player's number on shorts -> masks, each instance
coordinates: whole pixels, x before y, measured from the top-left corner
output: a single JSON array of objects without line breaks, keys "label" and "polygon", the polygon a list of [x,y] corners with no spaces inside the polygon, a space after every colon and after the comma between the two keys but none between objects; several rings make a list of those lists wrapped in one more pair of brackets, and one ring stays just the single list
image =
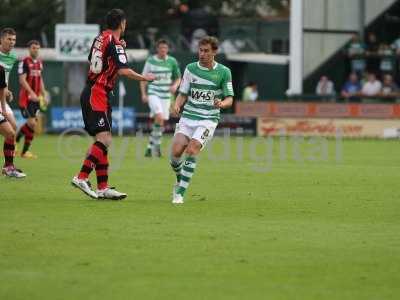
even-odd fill
[{"label": "player's number on shorts", "polygon": [[209,129],[205,129],[201,137],[202,140],[205,140],[209,135],[209,131],[210,133]]},{"label": "player's number on shorts", "polygon": [[102,52],[98,50],[94,49],[92,53],[92,55],[90,65],[90,69],[93,73],[97,74],[101,72],[102,70],[103,65],[102,56]]}]

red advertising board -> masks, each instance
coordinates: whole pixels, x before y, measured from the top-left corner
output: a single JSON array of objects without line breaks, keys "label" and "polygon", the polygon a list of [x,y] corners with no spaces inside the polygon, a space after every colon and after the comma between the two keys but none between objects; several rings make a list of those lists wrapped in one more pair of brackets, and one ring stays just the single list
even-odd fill
[{"label": "red advertising board", "polygon": [[236,113],[238,116],[255,117],[283,117],[306,118],[360,118],[387,119],[400,118],[400,104],[347,104],[325,103],[309,103],[287,102],[257,102],[253,103],[245,102],[238,102],[236,105]]}]

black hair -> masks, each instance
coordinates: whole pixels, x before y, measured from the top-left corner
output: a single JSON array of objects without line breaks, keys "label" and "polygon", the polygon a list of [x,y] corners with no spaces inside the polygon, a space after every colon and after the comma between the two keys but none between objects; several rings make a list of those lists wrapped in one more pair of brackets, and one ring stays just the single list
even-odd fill
[{"label": "black hair", "polygon": [[27,47],[31,47],[32,45],[36,45],[40,46],[40,42],[37,40],[31,40],[27,43]]},{"label": "black hair", "polygon": [[156,46],[157,47],[161,44],[169,45],[168,41],[165,39],[159,39],[158,41],[157,39]]},{"label": "black hair", "polygon": [[105,19],[106,23],[107,29],[115,30],[118,29],[121,24],[126,18],[125,12],[121,9],[111,9],[107,14]]},{"label": "black hair", "polygon": [[1,30],[0,36],[3,37],[6,35],[16,35],[16,31],[12,28],[5,28]]}]

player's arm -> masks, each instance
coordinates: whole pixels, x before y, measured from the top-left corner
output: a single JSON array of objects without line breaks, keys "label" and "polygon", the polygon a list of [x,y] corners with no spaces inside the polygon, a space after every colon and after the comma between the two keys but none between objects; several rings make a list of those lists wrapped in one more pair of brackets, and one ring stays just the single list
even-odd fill
[{"label": "player's arm", "polygon": [[0,100],[1,110],[2,112],[6,112],[6,108],[5,93],[5,88],[0,88]]},{"label": "player's arm", "polygon": [[[41,87],[41,92],[43,96],[45,95],[46,91],[45,85],[44,83],[43,76],[41,76],[41,83],[40,81]],[[40,64],[41,70],[43,70],[43,66],[41,62]]]},{"label": "player's arm", "polygon": [[150,73],[148,74],[142,75],[136,72],[132,69],[128,68],[122,68],[118,70],[118,74],[121,76],[124,76],[132,80],[143,81],[152,81],[155,79],[155,75]]},{"label": "player's arm", "polygon": [[187,100],[188,96],[180,93],[179,94],[176,99],[174,103],[173,109],[173,113],[177,116],[179,115],[181,110],[183,106]]},{"label": "player's arm", "polygon": [[218,108],[225,109],[231,107],[233,103],[233,97],[231,96],[227,96],[229,97],[225,97],[223,100],[217,99],[215,99],[214,104],[214,106]]},{"label": "player's arm", "polygon": [[136,72],[128,66],[127,61],[127,56],[124,49],[122,45],[117,44],[117,46],[113,43],[109,46],[111,47],[112,55],[114,58],[116,65],[118,69],[118,75],[127,77],[128,78],[132,80],[143,81],[151,81],[155,79],[155,76],[152,74],[148,74],[142,75]]},{"label": "player's arm", "polygon": [[140,86],[141,98],[143,103],[147,103],[148,102],[147,89],[147,81],[140,81]]},{"label": "player's arm", "polygon": [[233,103],[233,98],[234,94],[232,82],[232,78],[231,73],[229,69],[226,69],[224,75],[222,83],[222,89],[224,97],[223,100],[217,99],[214,100],[214,106],[218,108],[225,109],[231,107]]},{"label": "player's arm", "polygon": [[6,109],[6,91],[7,85],[5,79],[5,72],[3,68],[1,66],[0,69],[0,106],[2,111],[5,115]]},{"label": "player's arm", "polygon": [[178,79],[174,80],[170,88],[170,91],[174,94],[178,89],[181,82],[181,78],[176,78]]},{"label": "player's arm", "polygon": [[[141,98],[143,103],[147,103],[148,102],[147,89],[147,85],[148,85],[147,81],[140,81],[139,85],[140,85]],[[146,61],[145,65],[142,72],[143,75],[149,73],[150,70],[148,62]]]},{"label": "player's arm", "polygon": [[20,85],[29,93],[30,100],[37,101],[38,96],[32,89],[26,80],[29,69],[27,65],[24,61],[21,61],[18,68],[19,80]]},{"label": "player's arm", "polygon": [[181,74],[178,63],[175,61],[173,68],[173,72],[172,73],[174,80],[170,88],[171,93],[175,94],[179,87],[181,80]]},{"label": "player's arm", "polygon": [[36,101],[38,97],[36,94],[29,85],[26,79],[27,75],[25,74],[21,74],[23,75],[19,75],[19,82],[22,87],[29,93],[30,98],[32,101]]},{"label": "player's arm", "polygon": [[179,93],[175,101],[173,108],[173,113],[178,116],[181,110],[181,109],[187,100],[190,89],[191,76],[189,70],[186,68],[183,75],[182,79],[180,82]]}]

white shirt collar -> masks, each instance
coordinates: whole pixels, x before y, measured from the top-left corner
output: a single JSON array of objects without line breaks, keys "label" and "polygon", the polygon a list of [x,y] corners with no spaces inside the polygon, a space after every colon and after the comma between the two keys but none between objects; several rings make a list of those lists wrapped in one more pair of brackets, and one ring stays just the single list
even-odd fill
[{"label": "white shirt collar", "polygon": [[156,61],[166,61],[168,59],[168,55],[164,58],[166,59],[162,59],[157,56],[157,54],[156,54],[153,56]]},{"label": "white shirt collar", "polygon": [[[210,71],[211,70],[207,68],[200,65],[200,63],[198,60],[197,64],[198,68],[202,70]],[[211,69],[215,70],[217,68],[218,64],[217,62],[214,62],[213,68]]]}]

